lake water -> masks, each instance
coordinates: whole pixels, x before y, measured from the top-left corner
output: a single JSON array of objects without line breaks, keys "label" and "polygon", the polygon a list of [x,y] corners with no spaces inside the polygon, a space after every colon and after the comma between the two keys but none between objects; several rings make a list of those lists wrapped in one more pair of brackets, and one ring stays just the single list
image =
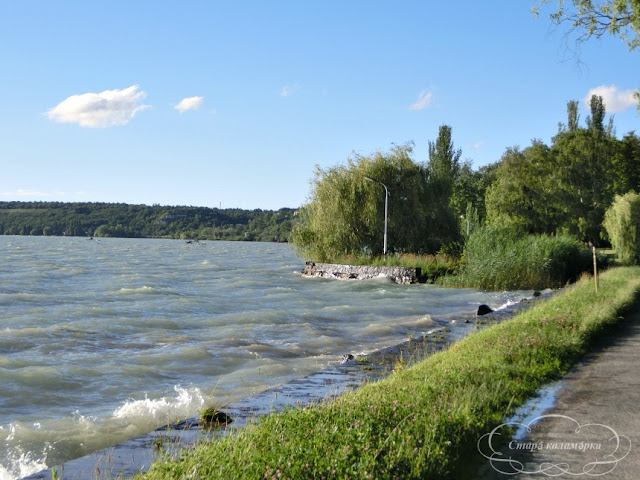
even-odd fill
[{"label": "lake water", "polygon": [[304,263],[287,244],[223,242],[191,243],[173,240],[108,239],[0,236],[0,480],[12,480],[90,453],[183,418],[193,417],[204,405],[224,405],[338,364],[344,353],[365,354],[400,343],[446,325],[453,337],[467,327],[463,320],[473,318],[478,305],[485,303],[495,309],[518,301],[532,292],[485,292],[468,289],[447,289],[426,285],[399,286],[384,279],[365,281],[343,281],[305,278],[299,275]]}]

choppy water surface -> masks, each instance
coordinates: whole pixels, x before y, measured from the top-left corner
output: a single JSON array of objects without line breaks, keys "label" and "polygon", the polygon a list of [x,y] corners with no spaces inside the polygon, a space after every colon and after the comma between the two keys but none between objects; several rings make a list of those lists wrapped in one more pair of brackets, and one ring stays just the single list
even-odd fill
[{"label": "choppy water surface", "polygon": [[495,308],[518,300],[530,292],[483,292],[466,289],[445,289],[427,285],[398,286],[383,279],[357,282],[302,278],[299,273],[304,262],[285,244],[210,242],[203,244],[166,240],[60,238],[0,236],[0,480],[15,479],[147,432],[173,421],[194,416],[203,405],[223,405],[336,364],[344,353],[365,354],[421,335],[442,325],[454,330],[484,302]]}]

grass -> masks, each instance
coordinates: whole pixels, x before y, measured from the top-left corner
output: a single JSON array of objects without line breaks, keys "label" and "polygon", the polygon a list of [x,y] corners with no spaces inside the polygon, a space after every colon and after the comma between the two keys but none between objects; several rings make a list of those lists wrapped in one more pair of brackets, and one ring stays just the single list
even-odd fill
[{"label": "grass", "polygon": [[592,279],[584,278],[562,293],[512,319],[480,331],[413,366],[400,369],[385,379],[362,387],[330,401],[267,416],[227,436],[202,443],[178,458],[156,462],[142,478],[152,480],[169,478],[280,479],[334,478],[355,479],[468,478],[474,474],[482,458],[476,447],[478,439],[497,425],[545,384],[562,376],[588,349],[597,336],[620,320],[620,316],[633,307],[640,294],[640,267],[613,268],[600,276],[599,294],[594,295]]}]

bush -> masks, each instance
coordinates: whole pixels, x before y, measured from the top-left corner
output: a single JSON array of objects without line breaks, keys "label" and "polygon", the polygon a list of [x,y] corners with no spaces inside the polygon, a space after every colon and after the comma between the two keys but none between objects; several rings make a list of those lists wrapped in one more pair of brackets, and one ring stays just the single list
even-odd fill
[{"label": "bush", "polygon": [[606,212],[603,223],[613,247],[616,251],[616,255],[620,262],[624,264],[635,264],[640,263],[640,194],[631,191],[622,196],[617,195],[613,203]]},{"label": "bush", "polygon": [[465,264],[459,277],[451,281],[460,285],[497,290],[557,288],[576,280],[582,272],[589,271],[592,267],[592,259],[590,251],[573,236],[563,235],[553,237],[541,234],[530,236],[515,228],[495,227],[483,227],[471,233],[465,247],[464,256]]}]

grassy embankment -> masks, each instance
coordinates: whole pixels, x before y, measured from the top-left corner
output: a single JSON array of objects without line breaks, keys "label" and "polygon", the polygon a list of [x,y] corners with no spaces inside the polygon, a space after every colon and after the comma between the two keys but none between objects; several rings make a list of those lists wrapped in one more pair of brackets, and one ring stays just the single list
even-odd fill
[{"label": "grassy embankment", "polygon": [[478,332],[453,345],[449,350],[434,355],[381,381],[366,385],[335,400],[267,416],[227,437],[201,444],[176,461],[158,461],[143,478],[151,480],[166,478],[282,479],[327,478],[468,478],[482,461],[475,445],[479,438],[498,424],[546,383],[561,376],[585,353],[596,336],[620,320],[620,315],[632,307],[640,296],[640,267],[610,269],[601,276],[599,294],[594,294],[593,280],[585,278],[564,292],[510,320]]}]

